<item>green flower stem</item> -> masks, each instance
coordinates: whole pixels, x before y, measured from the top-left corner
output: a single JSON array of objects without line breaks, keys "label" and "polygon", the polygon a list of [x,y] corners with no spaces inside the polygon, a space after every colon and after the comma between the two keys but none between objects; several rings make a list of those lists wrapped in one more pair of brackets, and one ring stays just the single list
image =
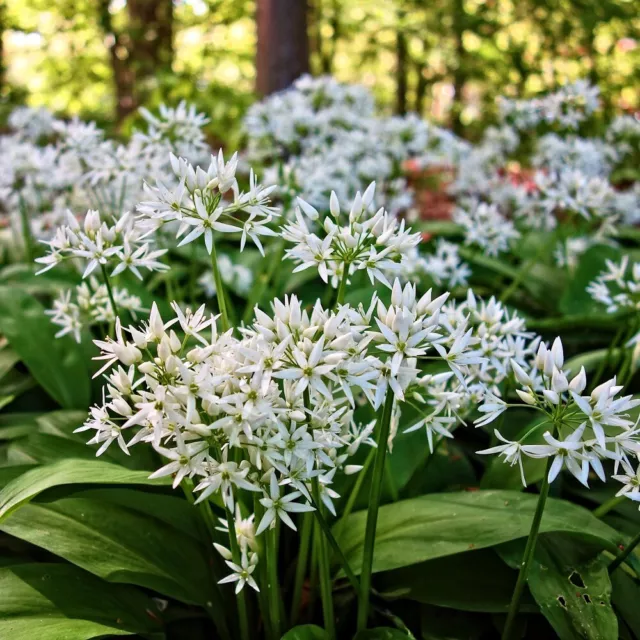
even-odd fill
[{"label": "green flower stem", "polygon": [[[231,635],[224,615],[225,607],[222,594],[218,583],[219,577],[215,569],[215,559],[213,555],[213,546],[210,544],[206,546],[213,575],[215,602],[205,605],[208,613],[215,625],[221,637],[225,640],[231,640]],[[195,505],[195,500],[193,494],[193,482],[189,479],[185,479],[180,485],[186,498],[190,505],[197,507],[210,538],[211,542],[215,541],[215,522],[209,506],[206,501]]]},{"label": "green flower stem", "polygon": [[[250,640],[249,623],[247,608],[246,593],[244,589],[236,596],[238,607],[240,635],[242,640]],[[225,509],[229,534],[229,539],[233,562],[239,566],[241,565],[241,552],[238,543],[235,528],[235,520],[229,508]]]},{"label": "green flower stem", "polygon": [[636,535],[614,560],[611,563],[608,568],[610,574],[614,572],[630,555],[638,544],[640,544],[640,531]]},{"label": "green flower stem", "polygon": [[[257,595],[260,608],[265,629],[265,634],[267,638],[272,638],[271,627],[271,618],[270,614],[267,587],[268,577],[267,577],[265,553],[264,542],[263,536],[257,536],[256,541],[257,551],[259,560],[257,569],[258,575],[257,579],[260,590]],[[264,514],[264,507],[259,501],[259,495],[254,492],[253,501],[254,513],[256,522],[260,522]]]},{"label": "green flower stem", "polygon": [[376,449],[372,447],[368,454],[364,464],[357,477],[348,499],[342,512],[342,516],[337,526],[341,534],[346,523],[346,520],[351,513],[354,507],[367,474],[369,468],[374,460]]},{"label": "green flower stem", "polygon": [[[324,627],[329,640],[333,640],[336,638],[334,609],[333,605],[332,582],[330,572],[329,559],[329,555],[326,538],[321,532],[322,526],[317,529],[318,534],[315,538],[318,550],[318,557],[320,584],[323,611]],[[322,508],[319,484],[317,477],[312,478],[312,493],[316,507],[316,513],[319,513]],[[317,519],[319,526],[321,521]]]},{"label": "green flower stem", "polygon": [[106,286],[112,310],[116,319],[118,316],[118,311],[113,292],[111,285],[110,279],[105,265],[101,263],[101,268],[104,282]]},{"label": "green flower stem", "polygon": [[317,498],[314,493],[312,502],[315,509],[314,514],[319,525],[326,539],[329,543],[341,563],[344,573],[351,583],[354,589],[358,592],[360,587],[359,582],[352,570],[347,559],[339,545],[323,513],[322,504],[319,500],[319,495]]},{"label": "green flower stem", "polygon": [[613,509],[620,504],[626,499],[624,495],[619,496],[615,496],[611,498],[602,504],[591,513],[598,518],[602,518]]},{"label": "green flower stem", "polygon": [[344,271],[342,277],[340,281],[335,304],[335,309],[340,305],[344,304],[345,294],[346,296],[346,290],[349,268],[349,263],[345,263],[343,267]]},{"label": "green flower stem", "polygon": [[394,400],[394,395],[389,387],[378,428],[376,453],[371,484],[364,543],[362,565],[362,571],[360,579],[360,590],[358,604],[358,623],[357,627],[359,631],[366,629],[368,618],[369,601],[376,530],[379,506],[381,496],[387,446]]},{"label": "green flower stem", "polygon": [[299,616],[301,602],[304,582],[308,563],[313,521],[313,516],[311,512],[307,512],[302,515],[302,523],[300,533],[300,545],[297,560],[292,601],[290,622],[291,626],[295,626]]},{"label": "green flower stem", "polygon": [[211,262],[214,279],[216,290],[216,295],[221,316],[221,326],[223,331],[227,331],[230,327],[229,318],[227,310],[224,287],[218,265],[215,243],[216,242],[212,240]]},{"label": "green flower stem", "polygon": [[524,591],[531,562],[533,558],[542,518],[550,486],[548,479],[550,468],[555,456],[549,456],[546,466],[543,480],[537,504],[518,575],[511,601],[504,629],[502,635],[502,640],[511,640],[514,636],[514,626],[517,615],[519,611],[520,602]]},{"label": "green flower stem", "polygon": [[271,619],[271,630],[273,639],[280,640],[282,628],[280,611],[281,603],[281,598],[278,577],[278,536],[277,526],[265,531],[266,541],[267,569],[267,586]]}]

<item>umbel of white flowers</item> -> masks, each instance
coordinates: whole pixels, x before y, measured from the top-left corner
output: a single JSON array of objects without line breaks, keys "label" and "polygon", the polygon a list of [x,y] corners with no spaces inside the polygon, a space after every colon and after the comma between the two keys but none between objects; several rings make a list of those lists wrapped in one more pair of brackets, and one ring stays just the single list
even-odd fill
[{"label": "umbel of white flowers", "polygon": [[[602,459],[615,460],[615,473],[620,463],[629,464],[629,455],[636,457],[640,451],[640,431],[629,417],[628,412],[640,404],[640,400],[630,395],[618,397],[622,387],[616,384],[616,377],[597,386],[588,397],[582,395],[587,386],[587,379],[584,367],[570,380],[563,369],[564,359],[561,340],[557,337],[550,350],[541,342],[535,358],[526,369],[513,360],[512,365],[515,378],[522,388],[515,390],[523,403],[545,415],[548,420],[541,425],[547,429],[543,435],[544,444],[523,444],[533,431],[541,427],[534,427],[518,441],[508,441],[496,429],[495,436],[504,443],[480,452],[484,454],[500,454],[511,464],[519,464],[523,483],[526,487],[522,461],[522,455],[537,458],[554,457],[548,476],[549,483],[554,480],[563,467],[587,487],[590,468],[602,481],[606,481]],[[487,415],[475,424],[489,424],[510,406],[495,394],[478,409]]]}]

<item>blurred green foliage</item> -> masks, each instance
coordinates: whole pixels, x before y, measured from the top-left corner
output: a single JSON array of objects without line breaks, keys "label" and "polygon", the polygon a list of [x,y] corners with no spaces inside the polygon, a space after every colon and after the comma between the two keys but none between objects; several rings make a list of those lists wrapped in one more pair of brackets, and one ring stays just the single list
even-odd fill
[{"label": "blurred green foliage", "polygon": [[[634,110],[640,106],[640,20],[634,0],[434,0],[427,3],[416,0],[309,0],[308,23],[312,69],[315,74],[330,73],[345,81],[362,83],[372,88],[382,107],[388,111],[415,111],[439,123],[450,125],[471,138],[495,117],[495,95],[530,96],[584,76],[601,85],[606,109]],[[241,114],[255,98],[256,2],[249,0],[172,0],[119,0],[5,0],[0,7],[1,64],[5,71],[0,89],[5,104],[26,101],[33,105],[45,105],[62,115],[78,114],[125,132],[132,126],[131,116],[118,123],[116,65],[133,67],[136,41],[145,45],[158,36],[156,27],[138,30],[131,17],[134,4],[138,9],[169,2],[169,65],[153,65],[136,78],[144,104],[152,107],[163,101],[174,103],[187,98],[211,116],[211,141],[236,142]]]}]

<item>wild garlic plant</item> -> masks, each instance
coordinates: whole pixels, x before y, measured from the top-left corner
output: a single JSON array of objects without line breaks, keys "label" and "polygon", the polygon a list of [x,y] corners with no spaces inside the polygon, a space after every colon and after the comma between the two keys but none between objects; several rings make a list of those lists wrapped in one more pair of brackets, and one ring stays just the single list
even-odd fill
[{"label": "wild garlic plant", "polygon": [[380,207],[374,214],[371,210],[375,192],[375,183],[371,183],[362,195],[358,191],[348,213],[342,212],[335,192],[331,192],[329,203],[329,214],[320,219],[320,213],[311,205],[299,197],[294,220],[285,226],[282,235],[285,241],[294,243],[293,248],[287,250],[286,256],[299,264],[293,272],[315,267],[323,281],[338,289],[337,297],[338,305],[343,302],[350,276],[360,270],[366,271],[372,283],[377,280],[390,288],[390,283],[385,274],[401,268],[404,256],[418,245],[421,236],[405,228],[405,224]]},{"label": "wild garlic plant", "polygon": [[[564,369],[564,354],[561,340],[557,337],[550,349],[544,343],[540,343],[535,357],[526,368],[515,361],[511,362],[514,377],[520,387],[515,390],[523,405],[541,413],[544,417],[539,424],[534,426],[517,441],[510,441],[495,430],[496,439],[502,443],[478,453],[488,455],[496,454],[504,457],[504,461],[512,465],[519,465],[523,486],[527,484],[524,472],[522,457],[542,458],[547,460],[537,505],[503,633],[503,639],[512,637],[515,622],[533,556],[550,485],[557,477],[561,470],[565,469],[587,488],[591,469],[603,483],[606,479],[603,460],[615,460],[614,474],[621,463],[629,467],[629,458],[636,458],[640,452],[640,427],[629,416],[629,412],[640,404],[640,400],[630,395],[620,396],[623,387],[618,385],[615,377],[595,387],[589,395],[583,395],[588,384],[584,366],[572,378]],[[487,415],[475,423],[485,425],[502,415],[511,405],[496,395],[486,400],[478,409]],[[542,444],[529,444],[531,437],[543,430]]]},{"label": "wild garlic plant", "polygon": [[[78,341],[93,326],[105,392],[81,428],[100,456],[146,448],[154,465],[150,478],[167,480],[197,508],[217,553],[210,570],[222,590],[235,590],[237,607],[228,612],[245,640],[261,632],[278,640],[291,622],[282,616],[283,548],[297,535],[300,544],[293,584],[292,620],[300,608],[308,572],[317,577],[327,637],[338,638],[332,584],[337,578],[357,599],[357,628],[364,631],[370,621],[376,530],[390,454],[407,432],[432,456],[449,445],[464,425],[495,432],[490,445],[477,453],[517,466],[524,486],[537,480],[526,470],[533,461],[547,464],[503,636],[511,639],[551,483],[565,471],[587,488],[593,477],[623,481],[623,496],[635,499],[640,430],[633,414],[640,401],[623,390],[636,365],[625,360],[610,381],[599,380],[617,362],[613,348],[595,376],[566,362],[559,337],[550,347],[533,329],[537,310],[524,314],[506,304],[512,296],[527,300],[530,276],[541,260],[515,256],[528,239],[543,236],[542,246],[569,279],[589,247],[602,242],[615,248],[618,228],[635,215],[639,193],[614,189],[614,135],[632,136],[630,123],[619,124],[604,141],[580,137],[581,127],[597,107],[596,91],[582,83],[529,103],[506,104],[501,122],[474,147],[416,118],[378,118],[368,92],[325,79],[306,79],[251,110],[246,122],[251,164],[262,164],[267,186],[262,186],[241,156],[208,155],[201,128],[206,118],[184,104],[155,116],[142,112],[150,127],[123,146],[107,141],[95,125],[50,122],[40,113],[15,115],[23,131],[9,146],[17,159],[44,134],[60,137],[12,182],[10,197],[23,182],[36,194],[47,159],[60,163],[76,158],[81,182],[100,201],[80,221],[70,212],[43,237],[50,252],[37,260],[44,272],[65,262],[80,266],[84,280],[76,289],[60,293],[49,313],[59,336],[70,334]],[[424,251],[413,199],[401,170],[408,157],[427,168],[454,164],[455,176],[449,192],[456,205],[449,238],[438,237],[431,253]],[[626,260],[609,263],[587,292],[610,313],[625,311],[637,319],[637,269]],[[366,479],[369,487],[359,576],[342,546],[333,518],[348,516]],[[180,267],[189,271],[190,284],[214,298],[215,314],[191,292],[166,290],[166,302],[157,293],[157,282],[171,282]],[[512,409],[541,416],[523,435],[508,437],[502,421]],[[156,272],[146,298],[119,286],[118,277],[128,270],[140,279],[144,270]],[[325,294],[287,288],[278,271],[305,272]],[[509,163],[521,157],[532,129],[538,133],[527,153],[531,172],[513,177]],[[228,252],[232,244],[263,259],[250,268],[235,261]],[[359,305],[348,301],[366,272],[372,285]],[[87,195],[61,181],[62,202]],[[242,322],[232,306],[239,296],[249,299]],[[476,267],[507,263],[482,279]],[[223,637],[227,611],[214,621]],[[202,271],[199,240],[211,266]],[[341,571],[332,576],[331,558]],[[639,333],[625,344],[640,344]]]}]

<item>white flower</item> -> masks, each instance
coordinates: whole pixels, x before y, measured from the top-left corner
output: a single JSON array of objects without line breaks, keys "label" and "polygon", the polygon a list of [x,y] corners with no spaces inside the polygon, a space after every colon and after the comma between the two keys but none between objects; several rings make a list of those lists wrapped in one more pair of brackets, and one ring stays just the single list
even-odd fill
[{"label": "white flower", "polygon": [[226,563],[233,572],[232,574],[220,580],[219,584],[231,583],[236,582],[235,594],[238,594],[244,587],[246,583],[258,592],[259,588],[252,575],[257,565],[258,559],[257,554],[243,549],[239,566],[231,560],[226,560]]},{"label": "white flower", "polygon": [[523,445],[519,442],[515,441],[510,441],[504,438],[496,428],[494,431],[496,438],[505,444],[492,447],[476,452],[483,455],[499,454],[498,455],[504,456],[504,462],[508,463],[512,466],[517,463],[519,466],[523,486],[527,486],[526,480],[524,474],[522,459],[522,454],[528,455],[533,457],[541,452],[543,445]]},{"label": "white flower", "polygon": [[282,497],[280,495],[280,489],[274,473],[271,473],[269,497],[260,499],[260,503],[267,508],[255,534],[260,534],[274,523],[277,517],[288,526],[296,531],[295,525],[287,513],[296,513],[312,511],[315,510],[311,505],[294,502],[302,493],[299,491],[294,491]]}]

